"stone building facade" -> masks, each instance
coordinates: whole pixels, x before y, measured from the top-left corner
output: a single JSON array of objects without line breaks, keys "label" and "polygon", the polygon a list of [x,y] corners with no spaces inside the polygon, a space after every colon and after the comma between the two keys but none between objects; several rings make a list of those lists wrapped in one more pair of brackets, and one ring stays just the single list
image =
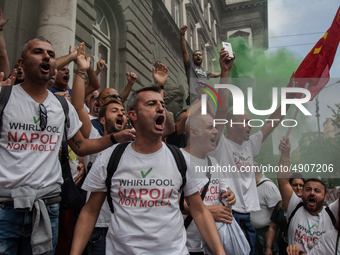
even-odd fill
[{"label": "stone building facade", "polygon": [[121,92],[126,84],[126,72],[135,72],[138,78],[133,90],[152,84],[152,66],[158,61],[164,63],[169,69],[169,77],[167,81],[167,87],[174,86],[182,91],[182,96],[184,101],[188,89],[180,47],[179,27],[184,24],[188,25],[186,37],[189,54],[197,48],[203,52],[205,59],[203,66],[212,71],[218,71],[218,52],[221,47],[221,41],[234,36],[243,36],[250,45],[264,48],[268,48],[267,23],[267,0],[123,0],[0,0],[0,7],[3,11],[4,17],[11,17],[4,29],[7,50],[11,67],[15,64],[20,55],[20,48],[26,40],[37,35],[42,35],[49,39],[55,48],[57,57],[68,54],[69,46],[77,45],[81,42],[85,42],[87,55],[91,57],[91,63],[93,67],[99,59],[105,59],[107,65],[100,75],[101,88],[112,87]]}]

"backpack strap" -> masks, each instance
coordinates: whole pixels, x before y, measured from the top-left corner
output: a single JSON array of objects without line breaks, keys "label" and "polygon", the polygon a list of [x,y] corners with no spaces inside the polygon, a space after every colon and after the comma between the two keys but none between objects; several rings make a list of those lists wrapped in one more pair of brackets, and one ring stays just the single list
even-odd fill
[{"label": "backpack strap", "polygon": [[286,231],[288,234],[288,231],[289,225],[291,221],[298,209],[302,207],[303,206],[303,202],[301,201],[295,208],[292,212],[288,220],[286,227]]},{"label": "backpack strap", "polygon": [[[201,192],[201,197],[202,201],[204,201],[207,190],[211,180],[211,175],[210,171],[208,172],[207,173],[207,177],[209,180],[204,187],[202,193]],[[186,230],[190,224],[191,223],[193,219],[191,215],[189,215],[189,217],[188,215],[184,221],[184,224]],[[209,156],[207,156],[208,162],[208,166],[212,166],[212,164],[211,160]],[[183,206],[184,208],[184,205]]]},{"label": "backpack strap", "polygon": [[112,201],[111,192],[111,182],[113,175],[117,169],[117,167],[120,161],[122,155],[126,148],[129,143],[122,143],[117,146],[112,153],[107,167],[107,177],[105,182],[107,187],[107,199],[111,212],[114,213],[113,205]]},{"label": "backpack strap", "polygon": [[[69,111],[69,107],[67,102],[65,98],[62,96],[55,94],[53,95],[58,99],[62,106],[64,112],[65,118],[65,131],[67,126],[68,129],[70,126]],[[66,135],[66,132],[65,133]]]},{"label": "backpack strap", "polygon": [[10,95],[12,90],[12,86],[3,86],[1,87],[0,98],[0,129],[2,126],[2,119],[3,111],[10,97]]},{"label": "backpack strap", "polygon": [[335,217],[333,213],[328,206],[325,208],[325,209],[329,216],[331,220],[334,227],[336,227],[336,221]]},{"label": "backpack strap", "polygon": [[184,208],[184,194],[183,187],[185,186],[186,182],[186,176],[187,166],[183,155],[179,148],[176,146],[168,144],[166,144],[172,153],[175,159],[177,166],[178,170],[180,171],[182,178],[182,184],[180,188],[181,191],[182,189],[180,200],[180,208],[183,212]]}]

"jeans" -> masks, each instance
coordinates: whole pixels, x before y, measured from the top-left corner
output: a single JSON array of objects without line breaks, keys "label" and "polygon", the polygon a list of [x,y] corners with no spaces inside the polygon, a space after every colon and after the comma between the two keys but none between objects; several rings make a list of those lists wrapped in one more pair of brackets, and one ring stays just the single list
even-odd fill
[{"label": "jeans", "polygon": [[250,254],[253,255],[255,254],[255,245],[256,233],[254,228],[251,224],[250,217],[250,213],[246,214],[241,214],[234,212],[233,213],[234,219],[236,220],[244,233],[244,234],[247,239],[251,249]]},{"label": "jeans", "polygon": [[[32,229],[32,212],[22,212],[14,210],[13,205],[4,203],[0,203],[0,254],[13,255],[13,254],[24,255],[32,255],[32,249],[30,244]],[[53,250],[43,253],[43,255],[54,255],[55,249],[58,239],[58,223],[59,207],[59,203],[50,205],[46,205],[49,216],[51,222],[52,232],[52,238]]]},{"label": "jeans", "polygon": [[85,251],[87,251],[83,254],[90,255],[105,255],[106,245],[106,236],[108,229],[109,228],[94,228],[94,229],[90,238],[87,244]]}]

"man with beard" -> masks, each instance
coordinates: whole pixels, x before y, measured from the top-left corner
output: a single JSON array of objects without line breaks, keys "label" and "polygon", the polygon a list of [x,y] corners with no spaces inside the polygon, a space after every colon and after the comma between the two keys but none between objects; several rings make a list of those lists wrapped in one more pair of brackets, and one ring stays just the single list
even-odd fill
[{"label": "man with beard", "polygon": [[[308,179],[304,184],[301,199],[294,192],[292,187],[289,182],[289,171],[282,170],[278,174],[279,189],[282,197],[283,206],[288,220],[288,245],[295,244],[307,253],[316,245],[321,237],[326,231],[334,229],[331,216],[335,214],[328,213],[324,205],[326,194],[326,186],[321,180],[314,178]],[[279,148],[282,152],[279,164],[281,168],[285,167],[289,170],[290,164],[290,150],[291,146],[288,138],[283,137],[280,143]],[[333,212],[337,210],[332,207],[337,206],[337,203],[332,203],[329,209]]]},{"label": "man with beard", "polygon": [[[64,129],[66,125],[67,141],[73,151],[82,156],[99,152],[112,145],[114,141],[121,142],[134,140],[134,131],[128,130],[112,135],[93,140],[85,139],[79,131],[81,123],[72,105],[68,103],[69,109],[69,126],[65,124],[65,115],[61,103],[47,88],[47,83],[51,79],[56,67],[55,53],[52,44],[41,36],[30,40],[23,46],[19,63],[23,67],[25,74],[25,79],[23,83],[12,87],[11,95],[3,111],[0,138],[0,202],[1,206],[0,217],[0,254],[16,254],[19,248],[26,254],[54,254],[54,250],[58,237],[58,220],[61,185],[63,183],[61,167],[58,159],[58,155],[64,133]],[[81,46],[82,50],[77,57],[77,74],[74,82],[84,81],[80,74],[86,71],[89,67],[89,59],[84,58],[85,46],[83,42]]]},{"label": "man with beard", "polygon": [[185,34],[188,28],[187,25],[183,25],[180,29],[180,38],[181,50],[185,67],[186,74],[187,78],[187,81],[189,85],[189,95],[187,101],[187,105],[189,105],[195,101],[198,97],[197,93],[195,89],[198,85],[196,83],[200,81],[205,83],[208,79],[212,78],[216,78],[220,76],[222,72],[211,72],[203,68],[202,65],[204,58],[200,50],[194,50],[191,61],[186,46]]}]

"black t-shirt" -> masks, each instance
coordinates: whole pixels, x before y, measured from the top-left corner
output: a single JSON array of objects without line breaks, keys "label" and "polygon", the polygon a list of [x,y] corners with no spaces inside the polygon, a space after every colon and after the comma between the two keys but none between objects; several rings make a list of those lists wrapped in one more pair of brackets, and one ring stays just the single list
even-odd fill
[{"label": "black t-shirt", "polygon": [[183,133],[179,135],[177,133],[177,124],[175,127],[175,131],[166,138],[166,143],[169,144],[177,146],[179,148],[185,148],[187,145],[187,136]]},{"label": "black t-shirt", "polygon": [[279,255],[287,255],[286,249],[288,245],[288,237],[286,236],[284,236],[284,232],[287,222],[284,212],[283,205],[282,208],[279,208],[279,206],[282,201],[279,201],[276,205],[272,213],[270,220],[275,223],[278,224],[279,228],[278,243],[279,251]]}]

